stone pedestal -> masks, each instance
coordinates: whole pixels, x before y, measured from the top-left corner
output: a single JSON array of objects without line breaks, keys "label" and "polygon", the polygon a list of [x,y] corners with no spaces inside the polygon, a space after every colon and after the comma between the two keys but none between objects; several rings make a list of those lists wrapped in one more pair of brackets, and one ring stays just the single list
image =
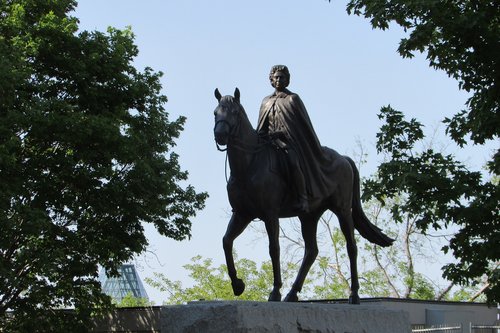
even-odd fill
[{"label": "stone pedestal", "polygon": [[162,325],[161,332],[178,333],[213,333],[217,332],[246,333],[274,332],[289,333],[299,332],[322,333],[411,333],[407,312],[376,308],[360,305],[305,303],[255,302],[237,301],[217,301],[215,302],[194,302],[186,305],[170,306],[164,306],[162,310]]}]

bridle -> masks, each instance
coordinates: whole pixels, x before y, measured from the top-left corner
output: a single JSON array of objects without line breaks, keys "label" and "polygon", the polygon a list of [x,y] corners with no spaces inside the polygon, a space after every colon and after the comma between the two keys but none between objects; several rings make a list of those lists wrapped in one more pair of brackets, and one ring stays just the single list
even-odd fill
[{"label": "bridle", "polygon": [[[226,152],[225,165],[225,173],[226,183],[228,183],[228,174],[227,170],[228,164],[228,156],[227,152],[231,139],[234,139],[236,132],[235,127],[231,126],[231,125],[227,120],[223,119],[216,121],[214,127],[214,132],[217,127],[220,123],[227,124],[225,125],[229,128],[229,132],[228,139],[226,144],[226,148],[221,148],[217,141],[215,137],[214,138],[217,150],[222,152]],[[240,120],[238,115],[237,123],[237,127],[239,128]]]},{"label": "bridle", "polygon": [[238,140],[236,135],[239,131],[240,123],[241,123],[240,118],[240,113],[238,113],[238,118],[236,124],[236,126],[232,126],[227,120],[223,119],[216,121],[214,127],[214,131],[218,124],[222,123],[226,124],[229,129],[228,141],[225,148],[221,148],[215,139],[216,149],[222,152],[226,152],[230,144],[234,148],[247,153],[256,153],[261,151],[269,142],[267,141],[261,144],[257,144],[257,146],[249,144],[241,140]]},{"label": "bridle", "polygon": [[241,113],[239,110],[237,113],[236,125],[232,125],[230,122],[225,119],[221,119],[216,121],[214,127],[214,132],[219,124],[225,124],[229,129],[228,139],[227,141],[226,148],[223,148],[218,144],[216,139],[214,137],[217,150],[222,152],[226,152],[225,171],[226,178],[226,182],[228,182],[227,170],[228,160],[228,156],[227,151],[230,145],[233,149],[237,149],[246,153],[254,154],[263,150],[269,142],[260,143],[256,146],[252,144],[249,144],[241,140],[239,140],[237,135],[240,129],[241,121]]},{"label": "bridle", "polygon": [[214,127],[214,132],[218,125],[222,123],[222,124],[226,124],[226,125],[229,129],[228,142],[227,140],[226,148],[221,148],[216,139],[214,137],[217,150],[223,152],[227,151],[229,145],[232,141],[234,147],[234,144],[236,136],[236,135],[239,131],[240,126],[241,122],[241,113],[240,111],[236,111],[236,115],[237,117],[235,126],[232,126],[230,122],[225,119],[221,119],[216,121]]},{"label": "bridle", "polygon": [[[230,129],[229,138],[231,138],[232,134],[232,127],[228,121],[224,119],[223,119],[215,122],[214,129],[214,133],[215,131],[215,130],[220,123],[225,123],[228,127]],[[227,143],[226,145],[226,148],[221,148],[216,139],[214,138],[217,150],[223,152],[227,151],[228,147]],[[228,138],[228,142],[229,144],[229,140]]]}]

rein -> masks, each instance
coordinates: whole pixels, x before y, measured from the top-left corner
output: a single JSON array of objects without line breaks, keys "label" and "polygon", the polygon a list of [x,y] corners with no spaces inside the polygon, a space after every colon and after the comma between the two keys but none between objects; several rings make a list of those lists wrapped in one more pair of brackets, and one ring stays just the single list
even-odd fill
[{"label": "rein", "polygon": [[[241,151],[252,154],[252,155],[257,153],[260,152],[265,149],[267,145],[271,143],[270,141],[266,141],[257,145],[257,146],[252,149],[248,149],[244,147],[238,145],[234,142],[235,137],[232,137],[233,141],[228,141],[228,145],[224,149],[219,146],[216,141],[216,146],[218,150],[222,152],[226,152],[225,165],[225,173],[226,183],[228,183],[228,152],[227,154],[228,147],[230,143],[234,143],[230,146]],[[244,145],[244,144],[241,140],[240,144]]]},{"label": "rein", "polygon": [[219,151],[223,152],[227,152],[229,146],[231,145],[232,148],[242,151],[246,153],[253,154],[260,152],[265,149],[265,147],[271,142],[266,140],[266,141],[262,143],[258,143],[256,146],[248,144],[243,141],[239,140],[234,136],[230,136],[228,142],[226,146],[226,148],[221,148],[219,144],[215,141],[216,146]]},{"label": "rein", "polygon": [[222,152],[226,152],[225,170],[226,184],[228,181],[228,175],[227,171],[228,161],[228,154],[227,152],[229,147],[239,150],[245,153],[251,154],[255,154],[264,150],[270,141],[266,140],[263,142],[258,142],[257,145],[249,144],[242,140],[238,139],[237,135],[239,131],[241,122],[240,113],[238,113],[238,119],[235,126],[232,126],[227,120],[223,119],[216,121],[214,127],[214,132],[219,123],[225,123],[229,129],[229,134],[227,143],[225,148],[222,148],[215,139],[215,142],[217,150]]},{"label": "rein", "polygon": [[240,122],[238,118],[237,126],[233,127],[231,125],[227,120],[223,119],[216,121],[214,127],[214,131],[219,123],[225,123],[230,129],[230,131],[226,148],[221,148],[215,139],[216,147],[218,151],[225,152],[228,150],[229,144],[234,148],[247,153],[254,154],[258,152],[262,151],[269,142],[266,139],[266,142],[257,144],[256,147],[241,140],[238,140],[236,134],[239,130]]},{"label": "rein", "polygon": [[259,152],[265,149],[267,142],[263,143],[258,143],[256,146],[247,144],[245,142],[238,140],[234,140],[237,138],[232,138],[234,139],[230,142],[227,143],[232,145],[230,146],[236,149],[247,153],[254,154]]}]

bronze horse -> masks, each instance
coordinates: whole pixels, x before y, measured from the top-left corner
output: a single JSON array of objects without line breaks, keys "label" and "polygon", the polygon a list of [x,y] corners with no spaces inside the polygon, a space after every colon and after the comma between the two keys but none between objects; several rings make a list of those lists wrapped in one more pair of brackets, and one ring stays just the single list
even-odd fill
[{"label": "bronze horse", "polygon": [[279,218],[298,216],[305,245],[305,251],[301,267],[290,291],[283,301],[298,301],[298,294],[301,290],[308,271],[318,255],[316,235],[318,222],[323,213],[329,208],[338,218],[342,232],[345,236],[350,264],[351,282],[351,292],[349,303],[358,305],[360,301],[358,293],[359,287],[357,267],[357,248],[354,236],[354,228],[370,242],[383,246],[390,246],[393,241],[367,219],[361,207],[360,194],[359,173],[352,159],[341,155],[331,149],[324,147],[324,153],[329,155],[331,161],[331,168],[328,174],[335,179],[335,186],[331,188],[329,196],[311,201],[309,211],[305,213],[294,210],[293,198],[290,198],[285,172],[279,172],[280,161],[277,150],[270,142],[259,137],[256,131],[252,126],[240,102],[240,93],[237,87],[233,96],[222,96],[216,88],[215,95],[219,103],[214,112],[215,116],[214,134],[217,146],[226,146],[228,159],[231,172],[227,187],[229,200],[233,212],[223,239],[223,244],[229,276],[231,280],[234,295],[241,295],[245,288],[244,282],[237,277],[232,250],[234,240],[242,233],[252,220],[259,219],[263,221],[269,238],[269,251],[273,268],[274,285],[269,297],[269,301],[281,301],[280,289],[282,285],[280,265],[279,226]]}]

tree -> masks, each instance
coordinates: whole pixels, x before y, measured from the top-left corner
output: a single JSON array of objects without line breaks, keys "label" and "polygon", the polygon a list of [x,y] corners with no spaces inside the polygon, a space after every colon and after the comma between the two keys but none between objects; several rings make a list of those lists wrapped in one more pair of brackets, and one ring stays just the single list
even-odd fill
[{"label": "tree", "polygon": [[[196,256],[191,259],[192,263],[182,266],[189,272],[189,276],[193,279],[193,286],[184,289],[180,281],[173,281],[169,279],[162,273],[154,273],[154,278],[146,278],[144,281],[160,291],[170,294],[164,304],[180,304],[192,301],[205,300],[240,300],[267,301],[273,282],[273,275],[271,261],[262,263],[259,269],[254,261],[247,259],[240,259],[235,262],[239,275],[246,282],[246,288],[244,293],[240,296],[234,296],[230,281],[227,274],[227,269],[225,265],[221,265],[217,267],[213,267],[213,260],[209,258],[204,258],[201,256]],[[283,280],[285,284],[290,281],[291,274],[296,268],[293,264],[287,263],[283,276]]]},{"label": "tree", "polygon": [[[370,20],[373,27],[386,30],[393,21],[410,34],[400,42],[398,51],[402,57],[412,58],[415,51],[425,52],[430,66],[444,71],[459,82],[460,88],[472,94],[466,105],[467,109],[458,113],[451,119],[444,120],[449,126],[447,131],[456,142],[465,145],[469,136],[475,144],[481,144],[488,140],[498,138],[500,129],[500,70],[498,52],[500,45],[500,9],[496,1],[448,0],[423,1],[351,0],[346,8],[350,14],[362,15]],[[498,174],[500,156],[496,155],[489,169]]]},{"label": "tree", "polygon": [[402,113],[386,106],[379,115],[386,122],[378,135],[377,150],[390,154],[390,161],[381,164],[378,169],[378,179],[365,181],[364,198],[375,198],[382,203],[394,197],[404,195],[406,200],[391,206],[391,216],[397,222],[402,222],[405,216],[415,220],[416,226],[426,234],[430,228],[437,230],[454,226],[457,230],[451,237],[449,243],[442,248],[445,253],[451,249],[459,262],[448,264],[444,268],[444,276],[459,285],[476,284],[486,274],[488,288],[484,290],[489,301],[497,301],[499,296],[498,291],[498,263],[500,256],[498,247],[499,235],[499,199],[498,183],[482,181],[481,173],[470,171],[461,163],[455,160],[452,155],[445,155],[430,149],[419,150],[414,146],[425,138],[420,123],[414,119],[406,121]]},{"label": "tree", "polygon": [[[190,237],[191,217],[203,207],[206,193],[196,193],[192,186],[181,187],[179,183],[187,180],[187,172],[180,170],[177,155],[171,151],[185,121],[183,117],[170,121],[163,105],[168,100],[161,93],[160,74],[147,67],[142,73],[133,67],[132,60],[138,53],[131,30],[109,28],[107,33],[78,31],[78,20],[68,14],[76,7],[76,1],[9,0],[0,2],[0,190],[0,327],[9,331],[57,331],[65,323],[71,323],[73,332],[83,327],[91,314],[110,304],[110,299],[101,292],[97,273],[99,264],[113,274],[121,264],[144,250],[147,245],[142,223],[153,223],[162,235],[178,240]],[[66,307],[74,307],[74,312],[54,311]]]},{"label": "tree", "polygon": [[132,292],[128,292],[120,301],[116,302],[114,299],[113,302],[116,306],[117,307],[142,307],[153,306],[154,302],[150,301],[146,298],[140,297],[135,297]]},{"label": "tree", "polygon": [[[393,159],[379,166],[380,185],[370,183],[364,197],[383,200],[401,194],[408,195],[408,202],[394,208],[393,215],[396,220],[400,219],[400,213],[423,216],[416,223],[423,232],[431,228],[437,229],[451,224],[457,226],[458,230],[443,251],[451,251],[458,262],[444,267],[444,276],[457,284],[470,284],[485,275],[488,286],[484,291],[489,301],[500,302],[500,249],[498,245],[500,241],[500,193],[498,179],[500,172],[500,148],[493,154],[486,167],[492,177],[485,179],[479,171],[470,171],[452,156],[437,153],[431,149],[421,152],[416,156],[411,153],[416,143],[424,138],[421,124],[415,118],[407,122],[401,113],[384,106],[379,117],[386,121],[378,135],[377,151],[389,153]],[[416,51],[425,53],[431,67],[444,71],[459,82],[459,87],[471,94],[463,110],[443,120],[447,125],[446,133],[461,147],[469,144],[482,145],[491,140],[498,140],[500,129],[500,66],[498,52],[500,44],[500,8],[496,1],[448,0],[425,1],[351,0],[347,6],[348,13],[367,17],[374,28],[387,29],[392,22],[400,26],[409,34],[400,41],[398,51],[402,57],[411,58]]]},{"label": "tree", "polygon": [[[420,233],[415,226],[415,219],[408,219],[399,225],[392,223],[389,209],[393,203],[383,206],[374,199],[365,205],[365,211],[370,220],[383,229],[390,237],[395,239],[394,245],[387,248],[379,248],[360,237],[356,237],[358,249],[358,266],[360,281],[360,294],[370,297],[390,297],[424,299],[433,300],[446,298],[451,291],[447,288],[435,283],[418,269],[417,264],[421,263],[432,262],[431,254],[428,250],[429,246],[434,247],[440,243],[437,237],[431,239]],[[305,297],[316,299],[327,299],[348,298],[350,291],[350,266],[346,251],[345,238],[332,214],[325,214],[320,221],[320,228],[318,232],[318,240],[320,251],[317,262],[312,268],[308,287],[311,291]],[[285,254],[295,263],[302,258],[297,249],[303,249],[302,241],[296,241],[300,237],[296,230],[289,231],[282,228],[281,236],[285,246]],[[470,293],[462,293],[461,299],[466,301]]]},{"label": "tree", "polygon": [[[361,259],[369,269],[363,273],[363,277],[367,280],[363,292],[369,295],[430,300],[445,300],[452,299],[458,301],[469,301],[478,288],[470,288],[466,291],[461,287],[459,291],[455,290],[456,284],[452,282],[447,285],[443,285],[427,275],[427,267],[431,264],[436,263],[436,253],[440,247],[446,244],[448,235],[453,233],[448,229],[424,233],[418,227],[417,222],[421,216],[409,214],[400,214],[401,220],[397,225],[393,221],[393,211],[401,205],[406,204],[407,198],[401,195],[387,200],[382,203],[374,198],[366,203],[370,219],[396,239],[391,248],[380,248],[368,242],[363,242],[364,248]],[[372,176],[369,181],[378,182],[378,177]]]}]

